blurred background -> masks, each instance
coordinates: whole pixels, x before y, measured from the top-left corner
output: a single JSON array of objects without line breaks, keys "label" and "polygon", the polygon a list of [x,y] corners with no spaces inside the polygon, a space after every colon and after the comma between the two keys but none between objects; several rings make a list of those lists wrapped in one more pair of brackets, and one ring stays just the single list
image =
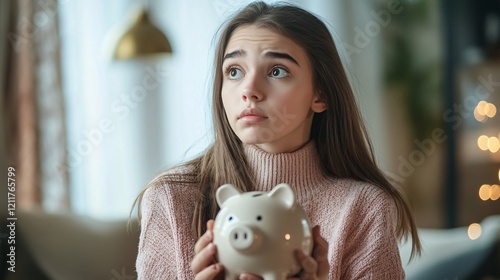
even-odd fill
[{"label": "blurred background", "polygon": [[[16,273],[8,272],[11,249],[7,242],[13,230],[2,225],[0,240],[2,271],[6,279],[135,279],[134,263],[137,244],[137,229],[127,232],[125,226],[134,200],[142,188],[159,172],[202,153],[212,139],[211,128],[210,95],[215,36],[219,26],[232,14],[250,2],[246,0],[182,1],[152,0],[18,0],[0,1],[0,173],[5,183],[15,177],[15,201],[9,200],[7,184],[0,193],[2,224],[11,222],[7,217],[16,217]],[[374,145],[378,164],[408,196],[429,253],[410,265],[406,264],[408,248],[403,243],[401,250],[409,279],[500,279],[499,238],[500,188],[500,117],[497,113],[500,103],[500,0],[432,0],[312,1],[296,0],[287,2],[303,7],[323,19],[331,31],[354,89]],[[14,201],[14,216],[10,212]]]}]

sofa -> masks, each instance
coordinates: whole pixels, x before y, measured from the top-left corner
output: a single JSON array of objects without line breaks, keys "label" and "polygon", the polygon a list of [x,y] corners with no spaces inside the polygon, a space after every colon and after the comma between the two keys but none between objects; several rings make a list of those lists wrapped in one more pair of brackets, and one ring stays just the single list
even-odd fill
[{"label": "sofa", "polygon": [[129,224],[127,220],[119,221],[103,221],[75,215],[70,213],[60,213],[56,214],[33,210],[26,212],[18,212],[16,227],[16,272],[4,271],[4,279],[9,280],[95,280],[99,279],[114,280],[132,280],[137,278],[135,270],[139,232],[137,221],[133,221]]},{"label": "sofa", "polygon": [[405,271],[407,280],[449,280],[468,279],[472,280],[489,279],[500,279],[500,215],[487,217],[480,223],[481,229],[481,235],[476,239],[472,240],[468,234],[468,228],[464,227],[449,229],[419,229],[419,235],[423,249],[422,255],[411,262],[408,262],[411,251],[411,247],[409,243],[400,245],[400,253]]}]

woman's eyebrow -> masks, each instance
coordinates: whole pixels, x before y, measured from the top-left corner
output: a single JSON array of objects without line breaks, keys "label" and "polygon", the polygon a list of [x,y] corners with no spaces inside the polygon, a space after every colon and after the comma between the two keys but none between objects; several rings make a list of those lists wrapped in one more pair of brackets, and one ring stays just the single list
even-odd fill
[{"label": "woman's eyebrow", "polygon": [[286,53],[276,52],[266,52],[264,55],[264,57],[268,58],[272,58],[285,59],[290,61],[294,63],[300,67],[299,63],[291,56],[290,55]]},{"label": "woman's eyebrow", "polygon": [[[265,58],[272,58],[285,59],[290,61],[294,63],[299,66],[301,65],[290,55],[286,53],[269,51],[271,52],[266,52],[264,55]],[[226,54],[223,59],[223,62],[227,59],[239,57],[243,57],[246,55],[246,51],[242,50],[237,50]]]},{"label": "woman's eyebrow", "polygon": [[246,55],[246,52],[243,50],[237,50],[235,51],[234,51],[225,55],[222,62],[224,62],[226,59],[231,58],[241,57]]}]

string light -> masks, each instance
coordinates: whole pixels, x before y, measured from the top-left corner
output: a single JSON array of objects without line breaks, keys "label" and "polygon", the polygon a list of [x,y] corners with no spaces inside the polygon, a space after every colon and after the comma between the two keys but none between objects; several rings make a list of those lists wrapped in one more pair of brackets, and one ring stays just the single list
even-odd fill
[{"label": "string light", "polygon": [[480,115],[485,115],[485,108],[488,103],[486,101],[482,100],[483,101],[480,101],[476,107],[476,109]]},{"label": "string light", "polygon": [[484,151],[488,150],[488,139],[490,138],[485,135],[480,135],[477,142],[479,148]]},{"label": "string light", "polygon": [[484,112],[487,117],[492,118],[496,115],[496,106],[494,104],[490,103],[486,104],[486,105],[484,109]]},{"label": "string light", "polygon": [[500,186],[496,184],[490,187],[490,199],[494,201],[495,201],[500,198]]},{"label": "string light", "polygon": [[490,199],[493,201],[495,201],[499,199],[500,197],[500,185],[496,184],[492,185],[491,186],[487,184],[483,184],[479,189],[479,191],[478,193],[481,200],[485,201]]},{"label": "string light", "polygon": [[477,144],[480,149],[484,151],[488,150],[492,153],[495,153],[500,150],[500,142],[499,138],[495,137],[489,137],[485,135],[480,135],[477,140]]},{"label": "string light", "polygon": [[475,119],[479,122],[484,122],[486,119],[486,115],[480,113],[477,107],[474,110],[474,115]]},{"label": "string light", "polygon": [[[475,119],[479,122],[485,122],[487,118],[491,118],[495,117],[497,110],[495,105],[483,100],[479,102],[474,110],[474,115]],[[497,137],[489,137],[485,135],[479,136],[477,140],[477,144],[480,149],[484,151],[488,150],[492,153],[498,152],[500,148],[500,131]],[[489,199],[496,202],[500,197],[500,185],[496,184],[493,185],[483,184],[479,189],[478,193],[481,200],[485,201]],[[480,224],[474,223],[468,226],[468,235],[471,240],[475,240],[481,236],[482,230]],[[500,182],[500,168],[498,171],[498,178]]]},{"label": "string light", "polygon": [[479,195],[480,199],[484,201],[488,200],[491,196],[491,192],[490,185],[484,184],[479,188]]},{"label": "string light", "polygon": [[487,145],[490,152],[495,153],[500,149],[500,142],[498,138],[494,137],[490,137],[488,140]]},{"label": "string light", "polygon": [[496,114],[496,106],[493,104],[487,102],[483,100],[478,103],[474,110],[474,116],[476,120],[480,122],[484,122],[488,116],[488,118],[493,118]]}]

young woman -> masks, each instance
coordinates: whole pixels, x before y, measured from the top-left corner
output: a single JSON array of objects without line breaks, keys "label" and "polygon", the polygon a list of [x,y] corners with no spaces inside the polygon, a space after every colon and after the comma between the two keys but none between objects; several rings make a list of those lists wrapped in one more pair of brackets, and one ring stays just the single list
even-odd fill
[{"label": "young woman", "polygon": [[[398,240],[411,237],[413,244],[412,256],[421,250],[415,224],[408,206],[400,193],[386,178],[376,165],[370,143],[345,72],[330,33],[324,24],[312,14],[297,7],[285,5],[272,5],[259,2],[250,4],[233,17],[223,28],[217,45],[213,94],[213,117],[216,139],[203,155],[179,167],[169,170],[152,181],[138,199],[141,222],[141,233],[137,263],[138,279],[215,279],[223,275],[223,266],[215,261],[216,247],[212,242],[213,220],[219,210],[215,200],[217,187],[229,182],[245,191],[257,190],[268,191],[281,182],[286,182],[293,187],[299,203],[304,207],[312,223],[319,226],[314,229],[315,250],[311,257],[296,253],[303,270],[296,276],[305,279],[405,279],[398,250]],[[257,275],[242,274],[239,279],[259,279]]]}]

